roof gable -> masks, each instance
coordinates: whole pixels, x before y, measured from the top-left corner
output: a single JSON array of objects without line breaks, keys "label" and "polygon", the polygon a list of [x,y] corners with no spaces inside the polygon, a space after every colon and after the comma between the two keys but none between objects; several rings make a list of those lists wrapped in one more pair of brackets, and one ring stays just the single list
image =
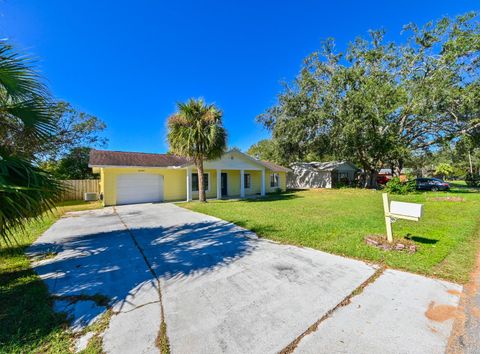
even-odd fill
[{"label": "roof gable", "polygon": [[242,152],[238,149],[234,148],[227,152],[222,157],[222,158],[227,155],[231,154],[245,160],[246,161],[260,167],[261,169],[266,168],[274,172],[288,172],[292,171],[288,168],[275,164],[271,162],[257,159],[247,154]]},{"label": "roof gable", "polygon": [[222,155],[219,159],[213,160],[209,160],[204,162],[204,167],[207,169],[229,169],[260,170],[265,167],[257,160],[252,158],[236,149],[232,149]]}]

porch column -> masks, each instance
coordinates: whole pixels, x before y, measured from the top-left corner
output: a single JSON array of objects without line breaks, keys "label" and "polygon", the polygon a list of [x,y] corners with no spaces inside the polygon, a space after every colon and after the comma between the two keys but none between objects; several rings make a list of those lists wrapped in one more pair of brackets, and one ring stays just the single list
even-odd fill
[{"label": "porch column", "polygon": [[221,169],[217,169],[217,199],[221,199],[222,195],[221,194]]},{"label": "porch column", "polygon": [[187,202],[192,201],[192,170],[191,168],[187,168],[186,186],[187,194]]},{"label": "porch column", "polygon": [[244,171],[242,168],[240,171],[240,198],[244,198],[245,196],[244,176]]},{"label": "porch column", "polygon": [[261,186],[261,196],[265,196],[265,177],[266,179],[265,173],[265,169],[262,169]]}]

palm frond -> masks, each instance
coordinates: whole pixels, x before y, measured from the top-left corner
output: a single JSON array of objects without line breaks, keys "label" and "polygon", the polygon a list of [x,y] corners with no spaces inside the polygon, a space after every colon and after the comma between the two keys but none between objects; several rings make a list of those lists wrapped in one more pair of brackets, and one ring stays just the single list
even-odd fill
[{"label": "palm frond", "polygon": [[16,149],[9,145],[16,142],[10,138],[20,136],[24,139],[33,139],[47,141],[52,137],[56,129],[56,120],[49,112],[50,95],[33,66],[31,60],[16,53],[5,41],[0,41],[0,237],[9,243],[17,230],[24,228],[25,223],[32,219],[41,218],[43,213],[55,207],[55,203],[62,192],[62,185],[49,174],[34,166],[31,162],[17,156],[12,156]]},{"label": "palm frond", "polygon": [[201,158],[204,159],[217,158],[223,153],[226,147],[227,134],[222,125],[222,113],[214,104],[207,105],[203,99],[191,99],[184,103],[177,103],[178,111],[169,118],[168,123],[169,132],[167,137],[171,151],[179,155],[195,159]]},{"label": "palm frond", "polygon": [[51,137],[56,128],[55,122],[48,110],[48,104],[42,97],[35,96],[33,98],[19,102],[13,103],[4,102],[0,103],[0,121],[8,126],[10,122],[21,120],[26,137],[30,136],[36,139],[47,139]]},{"label": "palm frond", "polygon": [[60,182],[55,179],[48,173],[38,168],[33,166],[27,161],[13,157],[7,157],[0,155],[0,235],[7,243],[11,243],[11,237],[15,231],[23,228],[26,220],[41,218],[43,213],[54,208],[56,203],[61,195],[63,188]]},{"label": "palm frond", "polygon": [[226,143],[227,135],[225,130],[222,125],[222,112],[213,104],[207,105],[203,99],[191,99],[184,103],[177,103],[178,111],[168,119],[168,125],[169,131],[167,137],[171,152],[181,156],[187,157],[193,160],[197,166],[199,189],[199,197],[200,201],[205,202],[206,198],[203,182],[203,161],[207,159],[214,159],[220,157],[226,149]]},{"label": "palm frond", "polygon": [[34,70],[32,65],[33,60],[27,57],[20,55],[13,50],[11,45],[10,45],[4,41],[0,41],[0,91],[3,91],[2,96],[4,95],[10,97],[15,101],[21,101],[25,99],[29,99],[32,95],[44,97],[48,97],[49,96],[47,88],[40,79],[38,72]]}]

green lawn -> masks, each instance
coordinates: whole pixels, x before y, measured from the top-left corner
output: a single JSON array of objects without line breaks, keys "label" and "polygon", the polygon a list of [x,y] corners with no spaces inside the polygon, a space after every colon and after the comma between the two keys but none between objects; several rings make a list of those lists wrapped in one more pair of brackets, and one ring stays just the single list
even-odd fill
[{"label": "green lawn", "polygon": [[17,244],[9,247],[0,240],[0,353],[63,353],[71,351],[72,337],[65,329],[67,324],[65,316],[52,312],[52,300],[48,293],[46,286],[31,268],[28,258],[24,254],[25,249],[46,230],[60,217],[66,212],[98,208],[100,204],[96,202],[90,203],[78,201],[59,203],[59,208],[53,213],[47,214],[43,220],[29,223],[26,232],[16,234]]},{"label": "green lawn", "polygon": [[[348,189],[329,189],[292,192],[269,196],[264,199],[237,201],[211,201],[205,204],[195,202],[178,204],[183,207],[221,218],[252,230],[260,236],[284,243],[309,247],[341,255],[385,264],[391,267],[443,278],[463,283],[467,281],[469,273],[473,266],[480,239],[480,194],[478,190],[466,189],[460,183],[450,192],[429,192],[403,196],[392,196],[391,199],[424,204],[424,216],[419,222],[397,221],[393,226],[395,238],[407,237],[413,240],[417,246],[417,252],[413,254],[396,251],[384,251],[365,244],[364,237],[373,234],[385,234],[382,199],[381,192],[372,190]],[[447,197],[460,197],[463,201],[448,201],[440,198]]]}]

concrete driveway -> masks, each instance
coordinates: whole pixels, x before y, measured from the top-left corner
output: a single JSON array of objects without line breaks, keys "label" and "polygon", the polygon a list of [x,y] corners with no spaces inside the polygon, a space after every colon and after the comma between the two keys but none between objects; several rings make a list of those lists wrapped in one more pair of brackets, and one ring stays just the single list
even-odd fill
[{"label": "concrete driveway", "polygon": [[159,351],[155,343],[163,320],[166,325],[172,353],[259,353],[289,352],[328,353],[352,352],[363,353],[441,353],[445,351],[453,319],[444,311],[458,306],[460,285],[391,270],[384,271],[366,263],[309,249],[279,244],[257,238],[255,234],[227,222],[169,204],[144,204],[73,213],[58,221],[28,250],[33,259],[49,252],[55,256],[33,262],[35,269],[46,283],[51,293],[57,296],[56,307],[71,314],[73,318],[73,328],[77,330],[96,320],[105,309],[87,297],[99,294],[107,296],[114,313],[103,336],[104,350],[109,353],[153,353]]}]

